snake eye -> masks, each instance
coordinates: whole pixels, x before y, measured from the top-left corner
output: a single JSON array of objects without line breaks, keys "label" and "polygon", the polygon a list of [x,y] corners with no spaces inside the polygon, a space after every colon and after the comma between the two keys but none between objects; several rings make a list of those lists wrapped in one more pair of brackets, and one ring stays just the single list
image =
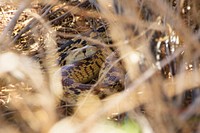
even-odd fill
[{"label": "snake eye", "polygon": [[86,49],[82,49],[84,50],[82,51],[85,56],[86,56],[86,51],[87,53]]},{"label": "snake eye", "polygon": [[97,32],[105,32],[106,30],[107,29],[103,26],[99,28],[98,27]]}]

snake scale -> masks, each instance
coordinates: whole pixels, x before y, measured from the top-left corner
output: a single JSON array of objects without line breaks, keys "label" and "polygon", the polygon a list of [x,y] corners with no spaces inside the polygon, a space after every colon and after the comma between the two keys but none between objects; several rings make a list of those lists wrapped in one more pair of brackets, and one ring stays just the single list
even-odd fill
[{"label": "snake scale", "polygon": [[[74,38],[67,40],[61,42],[60,48],[58,51],[60,54],[59,64],[62,66],[62,81],[64,92],[64,101],[68,104],[75,105],[78,97],[82,94],[88,93],[89,91],[94,94],[102,98],[117,92],[123,90],[124,74],[124,70],[122,66],[119,62],[114,64],[112,63],[118,59],[116,53],[111,50],[107,47],[94,44],[80,38]],[[95,79],[102,79],[103,80],[96,80],[99,81],[95,84],[90,83]]]}]

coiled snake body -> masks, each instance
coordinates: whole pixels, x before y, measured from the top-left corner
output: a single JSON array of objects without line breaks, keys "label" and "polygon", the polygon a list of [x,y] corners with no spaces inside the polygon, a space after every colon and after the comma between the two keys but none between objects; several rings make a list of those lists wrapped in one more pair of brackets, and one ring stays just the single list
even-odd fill
[{"label": "coiled snake body", "polygon": [[[108,95],[110,95],[123,89],[124,75],[124,71],[122,65],[119,63],[112,64],[117,58],[116,54],[109,49],[109,48],[97,45],[91,44],[88,45],[88,42],[79,38],[80,39],[71,39],[62,44],[59,50],[61,54],[60,55],[60,59],[59,61],[62,66],[62,81],[64,92],[64,101],[69,104],[76,104],[78,96],[89,91],[97,95],[101,98],[103,98]],[[95,85],[90,83],[90,82],[97,77],[100,79],[102,78],[104,80],[100,80]],[[66,61],[69,59],[66,57],[70,57],[70,61]]]}]

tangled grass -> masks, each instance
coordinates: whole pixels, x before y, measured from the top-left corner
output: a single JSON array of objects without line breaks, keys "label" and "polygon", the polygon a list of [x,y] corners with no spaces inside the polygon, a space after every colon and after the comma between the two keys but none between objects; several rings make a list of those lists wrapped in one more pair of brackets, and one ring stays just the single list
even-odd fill
[{"label": "tangled grass", "polygon": [[[199,116],[200,108],[199,87],[200,83],[199,60],[199,26],[200,2],[196,0],[119,0],[78,0],[40,1],[20,0],[22,1],[1,1],[0,11],[0,29],[1,33],[0,40],[0,88],[0,112],[1,116],[0,119],[1,125],[0,132],[10,132],[14,133],[27,132],[48,132],[52,133],[59,132],[81,133],[115,132],[120,133],[133,132],[137,133],[141,132],[148,133],[200,133]],[[63,94],[61,79],[60,68],[55,61],[58,59],[57,48],[57,43],[64,38],[78,37],[97,44],[114,48],[119,52],[120,58],[127,72],[125,80],[125,90],[116,94],[109,96],[102,100],[91,94],[87,94],[79,99],[77,104],[75,113],[68,117],[62,107],[67,105],[60,105],[60,100]],[[106,36],[101,40],[88,37],[84,34],[101,26],[106,27]]]}]

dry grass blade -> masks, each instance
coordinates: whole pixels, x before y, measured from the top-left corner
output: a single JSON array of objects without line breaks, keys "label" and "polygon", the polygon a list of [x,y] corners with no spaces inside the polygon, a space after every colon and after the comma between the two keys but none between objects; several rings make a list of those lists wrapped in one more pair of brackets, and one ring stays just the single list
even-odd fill
[{"label": "dry grass blade", "polygon": [[[5,43],[2,44],[9,43],[8,40],[12,39],[10,37],[13,31],[18,19],[19,19],[20,16],[23,11],[27,8],[30,3],[30,1],[26,1],[24,2],[23,0],[22,4],[20,4],[19,8],[12,19],[12,21],[10,21],[10,22],[4,30],[0,37],[0,41]],[[4,42],[3,40],[5,40],[3,39],[7,38],[7,41]],[[2,47],[7,47],[9,46],[5,46],[5,45]],[[0,49],[4,49],[6,48],[2,48]]]},{"label": "dry grass blade", "polygon": [[[131,132],[136,128],[135,133],[143,132],[146,133],[197,133],[200,131],[199,116],[199,101],[200,73],[199,42],[200,30],[199,11],[200,3],[196,0],[137,0],[133,1],[129,0],[70,0],[44,1],[25,0],[5,5],[5,1],[0,2],[4,4],[0,9],[0,16],[3,20],[0,23],[1,39],[0,68],[0,123],[2,123],[0,132],[48,132],[52,133],[61,132],[77,133],[108,132],[124,133]],[[93,56],[103,62],[102,66],[97,63],[98,68],[92,67],[87,63],[79,63]],[[100,68],[99,75],[95,76],[89,81],[83,84],[76,81],[87,75],[97,73],[93,71]],[[107,59],[95,57],[96,53],[102,48]],[[111,85],[103,84],[106,79],[118,82]],[[112,90],[115,86],[119,86],[122,81],[121,90]],[[76,71],[67,68],[77,65]],[[129,121],[134,121],[138,126],[134,126]],[[119,68],[118,73],[113,70],[113,68]],[[5,23],[9,20],[11,21],[6,26]],[[104,92],[114,92],[114,94],[109,93],[104,94]],[[89,49],[89,45],[96,48]],[[62,58],[66,59],[61,64]],[[75,76],[70,76],[67,74],[74,74]],[[105,89],[104,85],[110,86]],[[117,73],[120,79],[117,79]],[[111,75],[115,72],[115,76]]]}]

